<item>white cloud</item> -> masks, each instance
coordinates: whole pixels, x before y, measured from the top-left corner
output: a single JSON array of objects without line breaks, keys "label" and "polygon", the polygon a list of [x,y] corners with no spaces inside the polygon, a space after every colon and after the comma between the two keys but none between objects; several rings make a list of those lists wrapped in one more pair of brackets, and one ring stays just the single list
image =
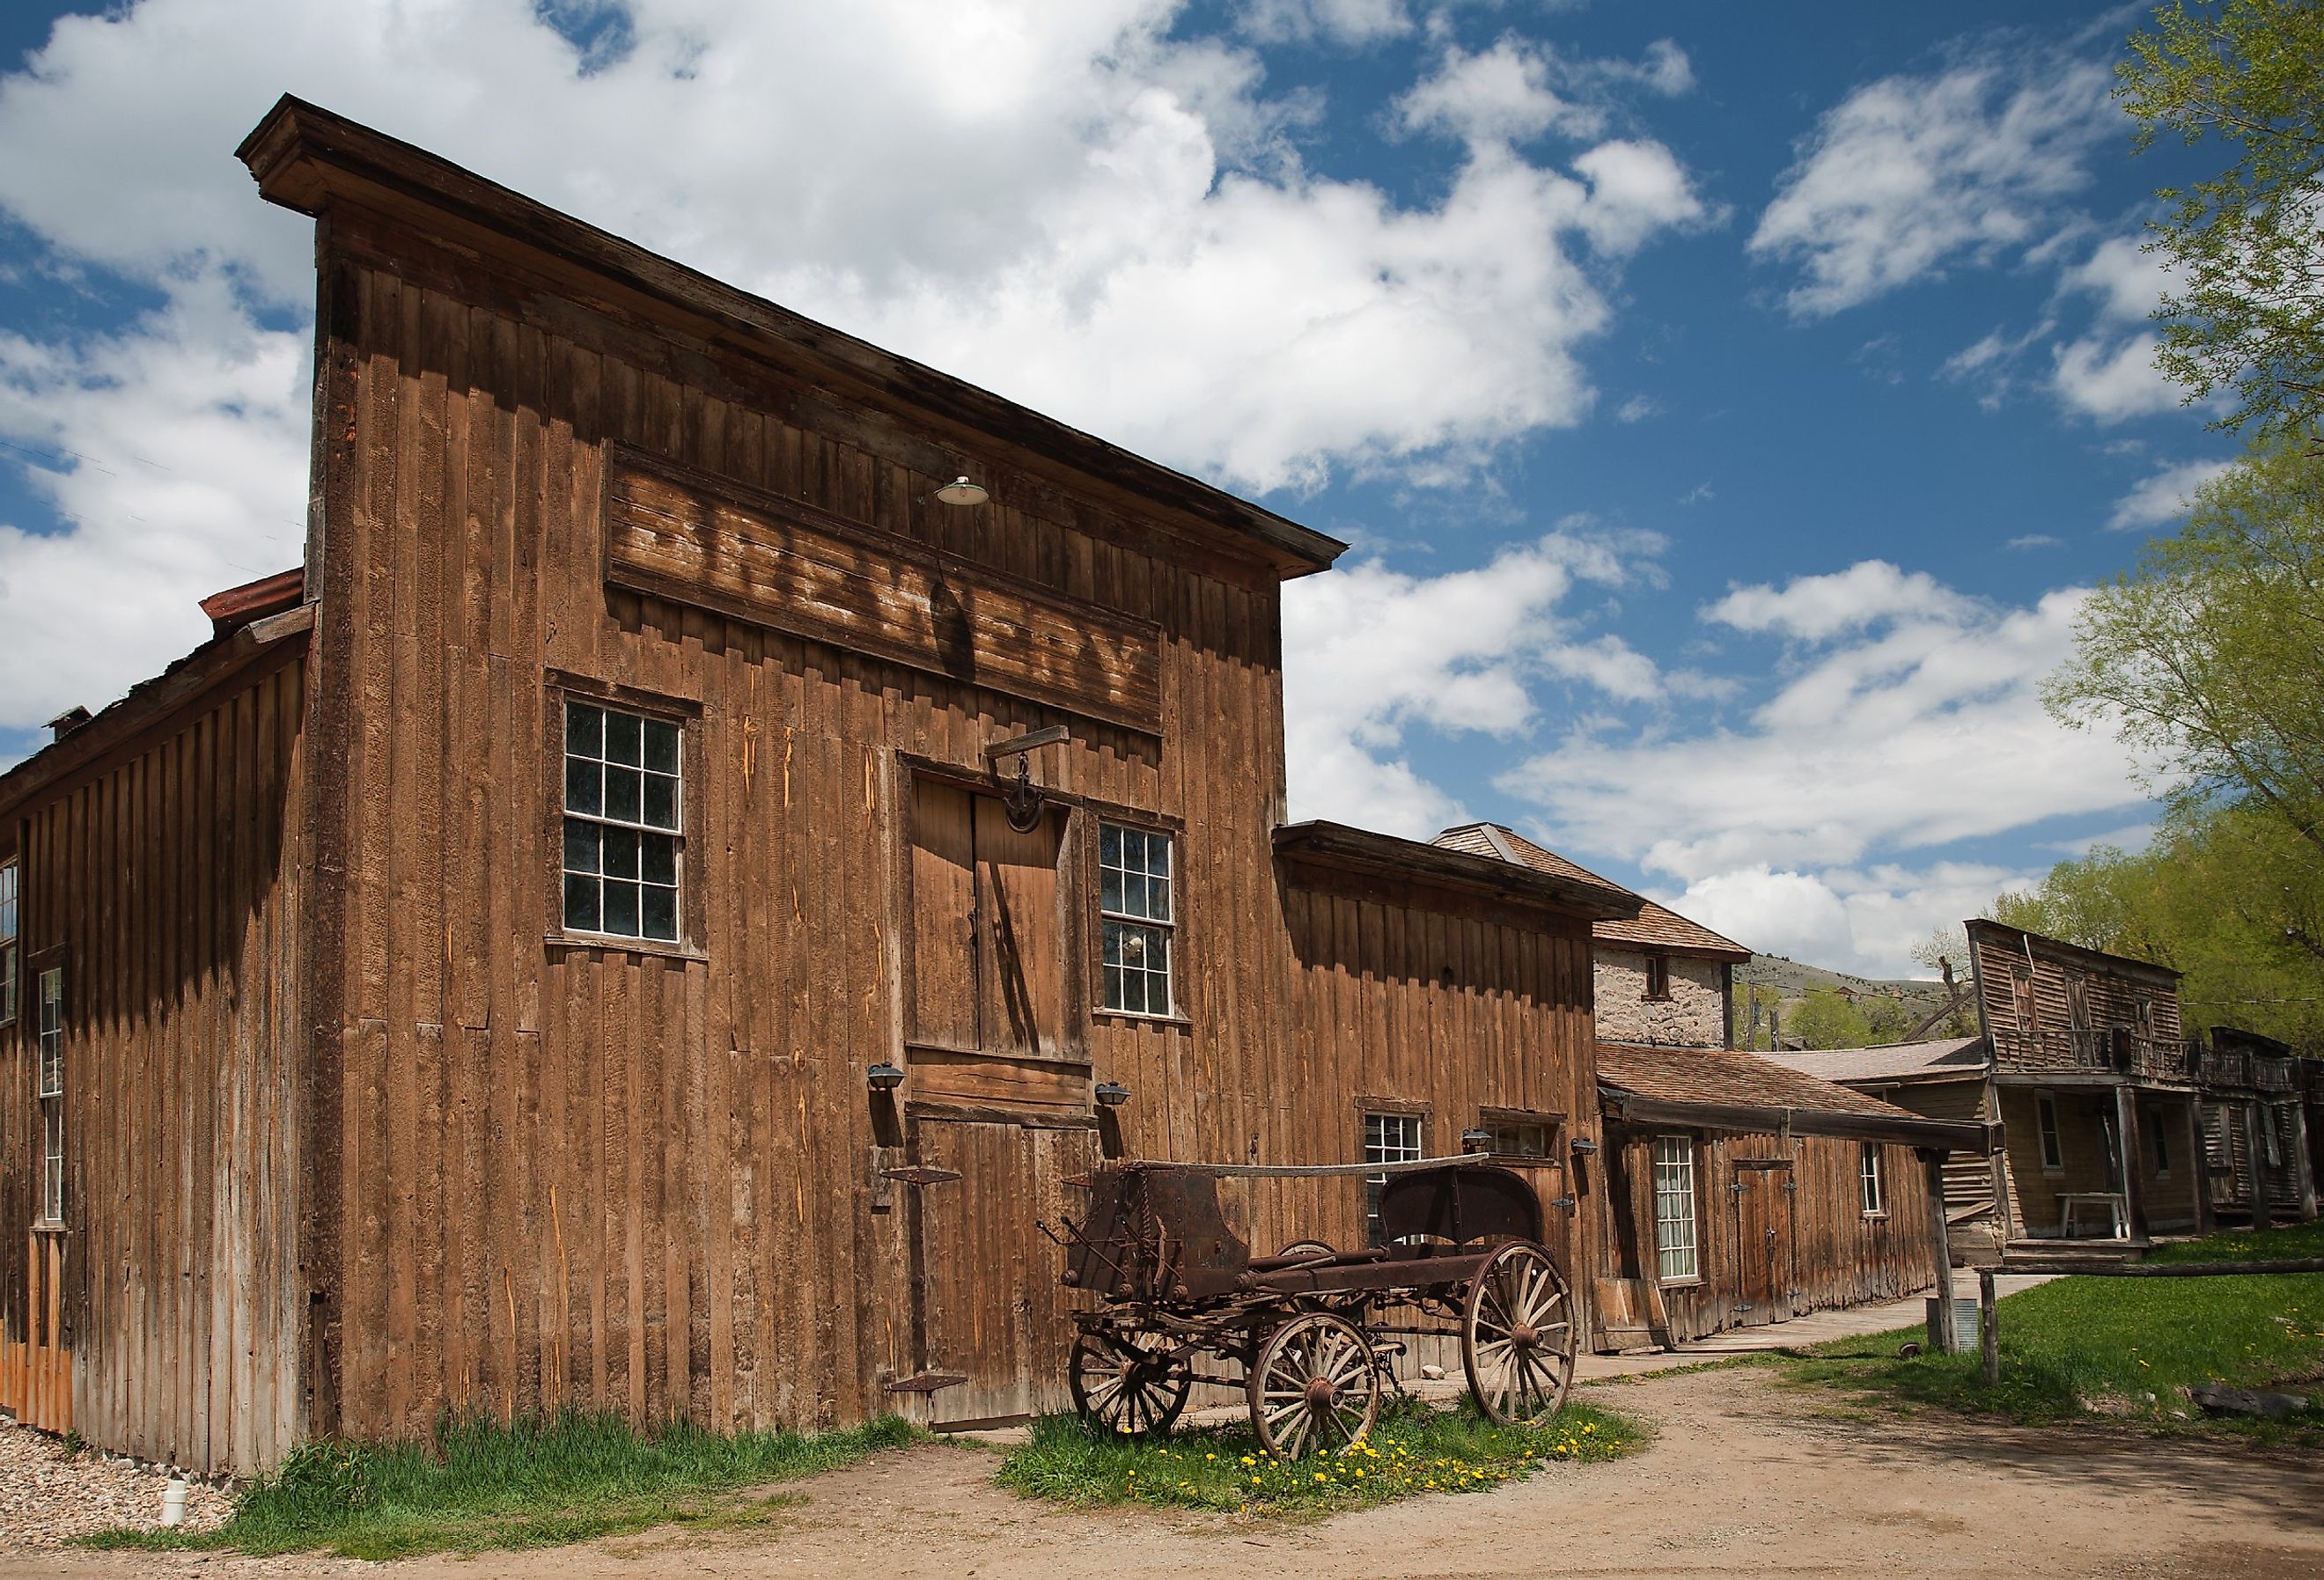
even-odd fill
[{"label": "white cloud", "polygon": [[2229,469],[2231,463],[2222,459],[2182,463],[2163,467],[2144,479],[2117,502],[2107,525],[2116,531],[2159,527],[2185,518],[2190,499],[2198,490]]},{"label": "white cloud", "polygon": [[2146,253],[2139,238],[2116,236],[2101,242],[2088,259],[2062,273],[2061,284],[2066,288],[2098,297],[2100,311],[2109,319],[2126,321],[2145,320],[2154,312],[2163,294],[2177,285],[2176,273],[2154,256]]},{"label": "white cloud", "polygon": [[1646,557],[1660,550],[1660,540],[1639,538],[1622,545],[1562,531],[1504,551],[1484,568],[1419,577],[1370,560],[1286,585],[1284,603],[1285,701],[1294,817],[1324,817],[1422,838],[1463,816],[1458,801],[1425,779],[1404,755],[1407,730],[1518,737],[1536,722],[1536,707],[1527,681],[1544,674],[1584,681],[1627,700],[1655,693],[1653,663],[1614,638],[1576,639],[1556,609],[1579,582],[1618,587],[1637,574],[1622,561],[1624,548]]},{"label": "white cloud", "polygon": [[2069,411],[2104,424],[2176,410],[2184,403],[2184,391],[2163,376],[2153,361],[2160,341],[2153,334],[2139,334],[2119,341],[2095,333],[2055,347],[2051,388]]},{"label": "white cloud", "polygon": [[1841,572],[1796,577],[1781,588],[1764,584],[1738,587],[1702,611],[1705,620],[1750,633],[1776,634],[1813,642],[1904,615],[1958,620],[1971,607],[1968,601],[1925,572],[1907,573],[1884,560],[1859,562]]},{"label": "white cloud", "polygon": [[1616,420],[1626,424],[1637,422],[1662,414],[1664,409],[1660,402],[1646,394],[1636,394],[1624,401],[1615,412]]},{"label": "white cloud", "polygon": [[2043,239],[2061,199],[2086,182],[2088,154],[2102,137],[2117,131],[2119,116],[2108,101],[2109,74],[2104,63],[2034,55],[2010,58],[1996,48],[1926,76],[1891,76],[1857,88],[1819,120],[1748,244],[1756,256],[1798,265],[1804,276],[1785,299],[1795,315],[1819,318],[1852,307],[1961,262],[1979,263]]},{"label": "white cloud", "polygon": [[58,457],[54,467],[29,469],[30,482],[74,523],[68,531],[34,534],[0,524],[0,728],[29,728],[77,704],[98,707],[208,635],[198,597],[298,563],[303,552],[310,355],[307,335],[254,328],[216,271],[171,282],[166,305],[117,334],[60,346],[0,337],[0,430]]},{"label": "white cloud", "polygon": [[1267,42],[1302,42],[1321,40],[1349,45],[1365,45],[1411,33],[1415,23],[1402,0],[1250,0],[1242,8],[1239,24],[1250,36]]},{"label": "white cloud", "polygon": [[1554,130],[1572,136],[1596,135],[1606,120],[1601,107],[1572,102],[1549,86],[1555,60],[1545,48],[1511,34],[1480,53],[1466,53],[1456,45],[1448,47],[1438,70],[1402,96],[1393,107],[1397,122],[1406,132],[1444,131],[1471,143],[1489,140],[1521,143]]},{"label": "white cloud", "polygon": [[[1554,845],[1634,861],[1688,886],[1679,910],[1764,947],[1798,955],[1837,938],[1831,909],[1805,895],[1808,880],[1832,891],[1849,917],[1850,960],[1902,968],[1890,945],[1910,942],[1948,917],[1933,912],[1987,880],[1941,871],[1953,842],[2001,836],[2050,818],[2099,814],[2140,804],[2123,750],[2107,735],[2065,730],[2042,709],[2038,683],[2071,651],[2073,622],[2086,594],[2077,588],[2049,594],[2029,607],[1997,607],[1884,562],[1868,561],[1838,573],[1736,590],[1702,611],[1705,621],[1787,641],[1785,679],[1739,725],[1672,732],[1660,721],[1633,734],[1605,726],[1575,730],[1499,778],[1499,788],[1538,805]],[[1775,913],[1784,895],[1803,905],[1794,922],[1762,921],[1744,906],[1756,894]]]},{"label": "white cloud", "polygon": [[[1490,139],[1450,156],[1431,199],[1416,204],[1306,170],[1286,133],[1314,109],[1311,94],[1269,92],[1256,56],[1213,38],[1181,38],[1173,0],[1000,1],[934,8],[900,0],[822,8],[634,0],[618,47],[581,54],[526,0],[417,7],[391,1],[147,0],[99,16],[64,17],[24,69],[0,80],[0,146],[42,155],[0,161],[0,205],[73,268],[90,263],[141,283],[200,278],[206,306],[133,328],[101,355],[239,366],[313,298],[309,223],[260,201],[230,151],[279,94],[288,90],[373,124],[708,272],[1179,467],[1249,491],[1313,488],[1344,469],[1457,478],[1499,445],[1584,418],[1595,399],[1579,352],[1611,323],[1618,261],[1703,208],[1669,151],[1634,134],[1538,163]],[[272,397],[235,408],[251,431],[223,437],[203,477],[247,518],[273,517],[303,490],[303,443],[283,469]],[[122,531],[135,494],[91,464],[73,463],[60,482],[78,515]],[[75,553],[78,531],[56,542],[14,531],[0,541],[0,577],[25,593]],[[74,401],[82,427],[129,432],[128,416],[177,421],[84,369]],[[1393,30],[1403,6],[1349,0],[1306,8],[1333,38]],[[0,671],[59,670],[46,626],[0,625]],[[153,668],[151,642],[75,672],[91,702]],[[70,368],[97,348],[20,342],[11,375],[31,390],[42,361]],[[17,401],[7,433],[61,444],[34,402]],[[191,433],[234,424],[181,389]],[[1652,53],[1638,80],[1667,91],[1679,65]]]},{"label": "white cloud", "polygon": [[2024,535],[2009,540],[2006,546],[2012,550],[2024,551],[2064,547],[2064,540],[2053,535],[2038,533]]}]

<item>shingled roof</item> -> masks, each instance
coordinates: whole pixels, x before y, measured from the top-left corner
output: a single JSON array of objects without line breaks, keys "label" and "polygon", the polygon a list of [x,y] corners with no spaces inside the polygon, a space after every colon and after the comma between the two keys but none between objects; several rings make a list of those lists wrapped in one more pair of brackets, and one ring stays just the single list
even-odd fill
[{"label": "shingled roof", "polygon": [[[1637,919],[1596,922],[1592,929],[1593,938],[1602,943],[1742,962],[1751,958],[1751,950],[1642,896]],[[1435,845],[1503,860],[1579,881],[1618,887],[1604,878],[1498,824],[1480,823],[1447,829],[1434,838]]]},{"label": "shingled roof", "polygon": [[1783,1052],[1762,1056],[1792,1069],[1827,1082],[1952,1080],[1983,1076],[1986,1063],[1985,1042],[1981,1035],[1881,1047]]},{"label": "shingled roof", "polygon": [[1778,1131],[1985,1152],[1991,1150],[1993,1132],[1981,1123],[1931,1120],[1873,1097],[1776,1064],[1761,1055],[1733,1050],[1659,1049],[1600,1042],[1597,1048],[1600,1097],[1609,1114],[1635,1124],[1669,1124],[1743,1132]]}]

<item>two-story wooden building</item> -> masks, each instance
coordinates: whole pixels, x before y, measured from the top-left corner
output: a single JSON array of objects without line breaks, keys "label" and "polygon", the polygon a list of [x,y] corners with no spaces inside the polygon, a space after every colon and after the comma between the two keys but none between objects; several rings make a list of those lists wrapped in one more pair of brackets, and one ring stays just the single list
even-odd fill
[{"label": "two-story wooden building", "polygon": [[[523,1412],[572,1404],[718,1426],[833,1423],[900,1407],[940,1422],[989,1418],[1059,1404],[1064,1310],[1043,1219],[1102,1153],[1227,1161],[1357,1162],[1455,1152],[1471,1130],[1536,1172],[1559,1256],[1576,1272],[1599,1261],[1590,927],[1638,909],[1613,885],[1327,825],[1286,826],[1279,584],[1330,565],[1337,541],[990,394],[721,284],[374,131],[286,98],[241,148],[263,198],[314,217],[318,283],[311,506],[303,566],[210,602],[215,640],[0,777],[0,949],[22,986],[1,1021],[0,1399],[24,1419],[198,1470],[262,1467],[304,1437],[417,1434],[447,1408]],[[1360,1179],[1284,1198],[1253,1233],[1365,1234]]]}]

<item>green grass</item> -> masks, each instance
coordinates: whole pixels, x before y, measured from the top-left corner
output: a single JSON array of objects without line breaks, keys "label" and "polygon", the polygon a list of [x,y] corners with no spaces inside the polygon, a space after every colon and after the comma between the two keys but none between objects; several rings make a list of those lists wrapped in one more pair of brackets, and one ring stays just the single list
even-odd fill
[{"label": "green grass", "polygon": [[212,1533],[119,1529],[84,1538],[85,1545],[110,1548],[222,1548],[263,1555],[327,1548],[343,1557],[379,1560],[432,1551],[537,1548],[622,1534],[674,1522],[711,1529],[762,1522],[798,1498],[740,1499],[743,1488],[830,1469],[919,1437],[917,1429],[892,1417],[856,1428],[807,1436],[782,1431],[721,1436],[680,1422],[640,1433],[617,1417],[572,1411],[510,1426],[486,1418],[447,1420],[429,1442],[379,1445],[312,1444],[297,1449],[272,1477],[250,1484],[238,1497],[230,1522]]},{"label": "green grass", "polygon": [[1896,1358],[1900,1344],[1923,1336],[1916,1328],[1827,1343],[1784,1364],[1795,1381],[1839,1387],[1866,1402],[2001,1415],[2027,1424],[2087,1418],[2096,1410],[2161,1431],[2226,1432],[2324,1446],[2324,1410],[2290,1422],[2264,1423],[2204,1417],[2181,1391],[2207,1381],[2314,1393],[2324,1374],[2324,1274],[2280,1274],[2151,1280],[2070,1276],[2007,1297],[1998,1304],[2000,1382],[1987,1390],[1977,1354]]},{"label": "green grass", "polygon": [[2324,1217],[2314,1222],[2258,1232],[2231,1231],[2197,1241],[2170,1243],[2156,1247],[2142,1260],[2146,1262],[2176,1264],[2233,1261],[2288,1261],[2324,1257]]},{"label": "green grass", "polygon": [[1288,1463],[1268,1459],[1248,1426],[1183,1429],[1170,1437],[1136,1443],[1090,1430],[1072,1416],[1049,1416],[1033,1423],[1029,1442],[1008,1454],[998,1474],[1001,1483],[1027,1495],[1082,1506],[1138,1503],[1272,1515],[1319,1512],[1374,1505],[1421,1493],[1479,1492],[1526,1478],[1545,1462],[1607,1460],[1620,1456],[1646,1441],[1642,1425],[1613,1411],[1572,1402],[1545,1428],[1507,1428],[1488,1423],[1466,1400],[1456,1409],[1434,1409],[1415,1401],[1388,1406],[1366,1442],[1355,1449]]}]

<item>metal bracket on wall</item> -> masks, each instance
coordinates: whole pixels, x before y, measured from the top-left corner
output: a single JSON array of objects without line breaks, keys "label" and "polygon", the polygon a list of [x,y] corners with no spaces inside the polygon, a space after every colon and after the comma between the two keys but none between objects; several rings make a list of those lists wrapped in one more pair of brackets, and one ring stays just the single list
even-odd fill
[{"label": "metal bracket on wall", "polygon": [[970,1380],[964,1374],[943,1372],[923,1372],[885,1383],[884,1391],[892,1393],[912,1393],[931,1394],[942,1389],[964,1384]]},{"label": "metal bracket on wall", "polygon": [[957,1170],[925,1166],[908,1166],[900,1168],[885,1169],[881,1171],[883,1177],[916,1187],[960,1180],[964,1176]]}]

